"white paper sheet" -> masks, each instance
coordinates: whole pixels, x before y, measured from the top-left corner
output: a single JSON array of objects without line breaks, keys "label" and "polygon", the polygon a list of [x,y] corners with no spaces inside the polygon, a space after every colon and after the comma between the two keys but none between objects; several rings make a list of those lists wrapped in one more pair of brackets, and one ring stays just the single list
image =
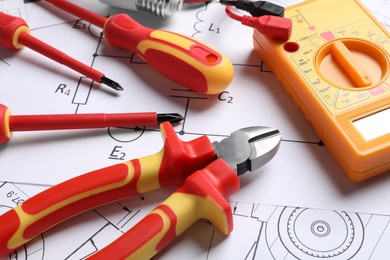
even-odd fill
[{"label": "white paper sheet", "polygon": [[[318,145],[319,140],[267,67],[252,49],[252,30],[227,17],[221,4],[214,3],[189,10],[185,10],[166,20],[139,13],[129,13],[138,21],[149,27],[167,29],[194,37],[211,45],[227,55],[234,65],[235,73],[233,82],[222,95],[209,96],[191,92],[158,74],[131,53],[112,48],[102,38],[100,43],[100,29],[81,20],[74,29],[75,18],[39,1],[28,3],[18,0],[0,1],[0,11],[23,17],[29,24],[32,35],[103,72],[109,77],[121,83],[126,90],[119,93],[97,84],[91,85],[91,81],[68,69],[26,48],[17,52],[0,49],[0,103],[7,105],[14,114],[129,112],[145,111],[176,112],[185,115],[185,120],[174,127],[182,140],[191,140],[206,133],[213,142],[240,128],[253,125],[263,125],[278,128],[284,137],[281,146],[275,158],[264,167],[241,177],[242,189],[230,198],[234,213],[235,229],[229,237],[223,237],[210,225],[202,221],[196,224],[172,245],[158,255],[156,259],[292,259],[300,258],[315,259],[319,257],[333,259],[346,259],[355,254],[356,259],[383,259],[387,254],[390,232],[387,227],[390,220],[390,178],[385,175],[361,184],[352,184],[344,175],[325,147]],[[160,151],[162,144],[161,136],[157,128],[149,128],[144,131],[112,129],[41,132],[16,132],[8,144],[0,147],[0,214],[13,207],[18,198],[26,199],[47,187],[89,171]],[[19,251],[14,257],[18,259],[80,259],[109,243],[139,220],[172,191],[168,190],[145,195],[145,199],[133,198],[83,214],[50,230]],[[390,28],[388,1],[362,1],[386,28]],[[96,1],[74,1],[103,14],[112,14],[119,11],[105,6]],[[329,239],[321,245],[315,244],[321,235]],[[310,223],[317,229],[309,234],[305,233]],[[296,1],[276,1],[280,4],[289,5]],[[132,219],[124,225],[122,218]],[[338,231],[327,236],[329,229]],[[340,237],[354,240],[340,241]]]}]

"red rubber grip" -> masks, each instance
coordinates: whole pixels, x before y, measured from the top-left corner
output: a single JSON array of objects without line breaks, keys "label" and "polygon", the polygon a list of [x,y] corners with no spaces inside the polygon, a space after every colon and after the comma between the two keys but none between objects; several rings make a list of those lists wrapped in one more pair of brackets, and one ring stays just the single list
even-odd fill
[{"label": "red rubber grip", "polygon": [[0,12],[0,45],[8,49],[15,50],[20,49],[21,46],[18,46],[18,35],[15,35],[19,28],[24,27],[26,32],[27,30],[28,32],[28,26],[24,20],[22,18],[18,17],[11,16],[4,13]]},{"label": "red rubber grip", "polygon": [[90,257],[89,259],[109,259],[114,257],[117,259],[150,259],[156,254],[170,243],[196,221],[200,219],[207,219],[217,227],[222,233],[226,235],[230,233],[233,227],[232,212],[230,204],[226,201],[226,197],[239,190],[240,185],[237,175],[234,170],[221,159],[217,159],[205,168],[196,172],[187,178],[183,185],[165,201],[127,232],[105,248]]},{"label": "red rubber grip", "polygon": [[149,65],[162,74],[174,81],[182,85],[202,93],[213,94],[219,93],[226,89],[233,77],[233,67],[229,59],[217,51],[202,43],[192,38],[179,34],[166,31],[152,29],[141,25],[125,14],[117,14],[109,18],[106,23],[104,29],[104,33],[107,41],[113,46],[127,50],[136,53],[146,61]]},{"label": "red rubber grip", "polygon": [[5,105],[1,104],[0,105],[0,145],[7,143],[10,139],[11,138],[11,134],[9,120],[10,111],[9,110]]},{"label": "red rubber grip", "polygon": [[160,126],[165,142],[163,149],[158,153],[101,169],[76,177],[55,186],[31,198],[16,208],[0,217],[0,223],[12,223],[1,228],[0,236],[0,256],[6,255],[47,229],[75,215],[95,207],[141,193],[145,193],[169,185],[181,185],[186,178],[196,169],[202,168],[215,159],[214,150],[208,138],[204,136],[189,142],[182,142],[177,136],[169,122],[164,122]]},{"label": "red rubber grip", "polygon": [[19,228],[21,223],[17,213],[14,209],[13,209],[9,211],[0,216],[0,241],[5,241],[0,243],[0,256],[5,256],[10,253],[12,252],[12,248],[8,248],[8,243],[5,242],[11,241],[11,237],[12,238]]},{"label": "red rubber grip", "polygon": [[[48,189],[29,199],[18,207],[12,210],[12,216],[10,217],[8,212],[0,217],[0,223],[21,223],[15,232],[15,224],[3,226],[0,236],[0,255],[5,255],[49,228],[75,215],[92,208],[125,198],[129,196],[137,194],[137,183],[141,174],[140,164],[138,160],[134,160],[126,164],[119,164],[91,172],[74,178]],[[134,170],[127,166],[129,165],[133,166]]]}]

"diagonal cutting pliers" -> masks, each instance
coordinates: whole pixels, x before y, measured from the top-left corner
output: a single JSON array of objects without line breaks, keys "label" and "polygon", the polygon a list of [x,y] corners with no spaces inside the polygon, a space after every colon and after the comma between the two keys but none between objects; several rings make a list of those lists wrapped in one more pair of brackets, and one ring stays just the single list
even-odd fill
[{"label": "diagonal cutting pliers", "polygon": [[76,177],[52,187],[32,197],[17,207],[0,216],[0,256],[6,255],[51,227],[73,216],[90,209],[131,196],[148,192],[172,185],[179,187],[175,192],[132,228],[108,246],[91,256],[90,259],[150,259],[196,221],[200,219],[207,219],[226,235],[230,233],[233,227],[231,206],[226,199],[240,188],[238,176],[248,171],[252,171],[264,165],[274,157],[280,145],[281,135],[277,129],[266,127],[249,127],[238,130],[219,142],[210,143],[208,137],[203,136],[187,142],[180,141],[169,121],[160,125],[164,143],[163,149],[154,154],[96,170]]}]

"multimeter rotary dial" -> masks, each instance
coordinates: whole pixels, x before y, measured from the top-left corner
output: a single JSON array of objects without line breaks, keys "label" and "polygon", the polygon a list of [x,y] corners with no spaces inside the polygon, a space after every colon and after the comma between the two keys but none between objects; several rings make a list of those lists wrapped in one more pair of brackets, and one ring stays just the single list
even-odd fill
[{"label": "multimeter rotary dial", "polygon": [[285,16],[293,20],[293,29],[289,42],[278,42],[264,36],[255,29],[254,34],[254,47],[282,84],[284,88],[337,161],[348,177],[355,182],[363,181],[390,170],[390,38],[390,34],[358,0],[309,0],[285,8]]},{"label": "multimeter rotary dial", "polygon": [[375,43],[361,39],[355,38],[341,38],[330,41],[319,48],[315,57],[315,68],[320,76],[330,84],[336,87],[348,90],[354,90],[359,91],[376,87],[382,83],[388,77],[389,69],[389,57],[385,50]]}]

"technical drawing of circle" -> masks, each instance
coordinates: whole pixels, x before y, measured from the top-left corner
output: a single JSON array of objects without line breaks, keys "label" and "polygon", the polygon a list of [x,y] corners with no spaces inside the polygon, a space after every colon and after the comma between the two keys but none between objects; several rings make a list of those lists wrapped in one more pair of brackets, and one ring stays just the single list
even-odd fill
[{"label": "technical drawing of circle", "polygon": [[144,134],[145,130],[145,128],[137,127],[132,128],[120,127],[108,127],[108,132],[111,138],[112,138],[116,141],[123,143],[128,143],[134,141],[138,139]]},{"label": "technical drawing of circle", "polygon": [[329,235],[331,230],[331,229],[330,225],[326,222],[322,220],[317,220],[316,222],[315,220],[311,226],[311,230],[314,235],[321,237],[325,237]]},{"label": "technical drawing of circle", "polygon": [[296,208],[286,207],[282,212],[279,218],[278,225],[278,229],[280,240],[288,251],[294,256],[299,259],[312,259],[316,258],[337,259],[349,259],[355,255],[359,250],[363,242],[364,232],[363,226],[359,217],[356,213],[350,213],[327,210],[312,209],[304,208]]}]

